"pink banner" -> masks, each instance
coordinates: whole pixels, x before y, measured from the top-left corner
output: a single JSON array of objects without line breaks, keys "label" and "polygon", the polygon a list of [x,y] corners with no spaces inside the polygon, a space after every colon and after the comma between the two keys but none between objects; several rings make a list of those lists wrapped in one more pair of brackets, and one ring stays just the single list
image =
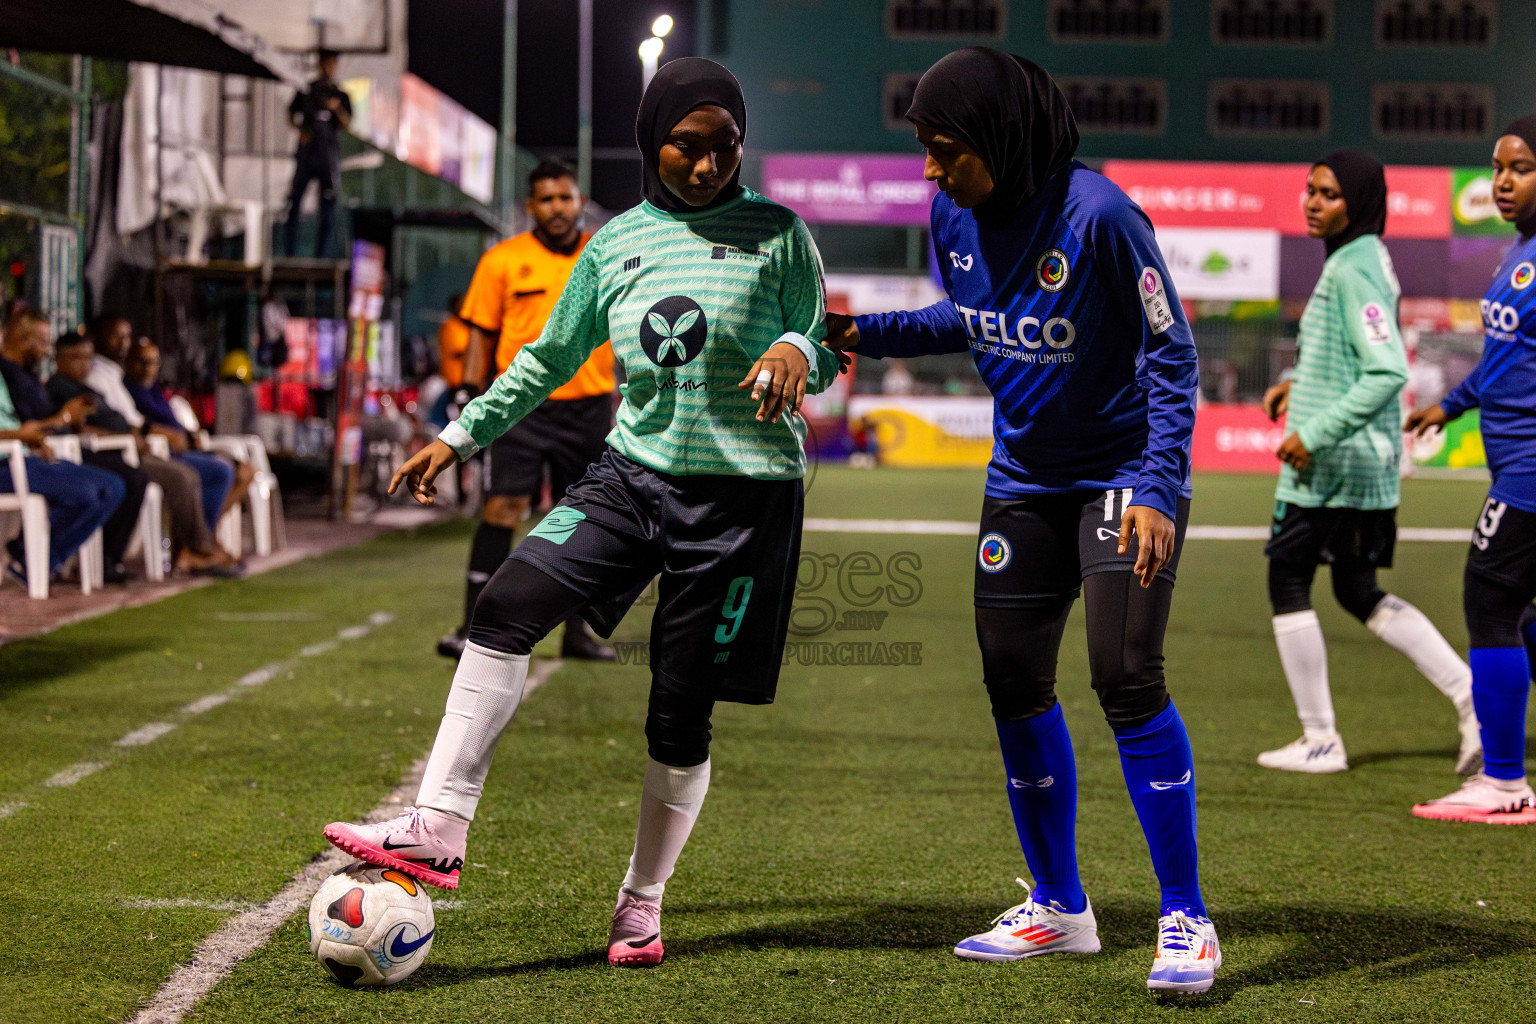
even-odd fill
[{"label": "pink banner", "polygon": [[770,154],[763,159],[764,193],[770,198],[787,206],[811,223],[874,224],[898,226],[928,226],[930,205],[937,188],[923,178],[924,160],[923,156],[883,155]]},{"label": "pink banner", "polygon": [[1284,437],[1284,424],[1271,423],[1258,405],[1202,403],[1197,410],[1192,449],[1192,466],[1196,471],[1278,473],[1280,463],[1274,454]]},{"label": "pink banner", "polygon": [[[1217,163],[1108,160],[1102,170],[1161,227],[1268,228],[1289,236],[1305,236],[1306,228],[1302,211],[1309,165],[1300,164]],[[1385,169],[1389,191],[1388,238],[1448,238],[1451,230],[1451,171],[1447,168],[1396,166]]]}]

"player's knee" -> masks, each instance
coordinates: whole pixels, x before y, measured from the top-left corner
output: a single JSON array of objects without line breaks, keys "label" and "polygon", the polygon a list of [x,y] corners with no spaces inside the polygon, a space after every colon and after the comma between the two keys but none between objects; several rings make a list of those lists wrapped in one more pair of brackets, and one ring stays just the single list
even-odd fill
[{"label": "player's knee", "polygon": [[1310,593],[1314,569],[1276,560],[1269,560],[1267,586],[1273,614],[1277,616],[1311,609]]},{"label": "player's knee", "polygon": [[486,498],[481,520],[492,526],[515,530],[527,516],[530,506],[530,499],[526,497],[514,497],[495,495]]},{"label": "player's knee", "polygon": [[1162,711],[1169,702],[1161,656],[1143,658],[1131,656],[1119,660],[1107,666],[1097,665],[1093,667],[1092,684],[1107,722],[1112,728],[1123,729],[1144,724]]},{"label": "player's knee", "polygon": [[478,599],[469,623],[467,640],[492,651],[516,655],[525,655],[564,618],[575,597],[573,592],[541,571],[514,559],[508,559],[492,576]]},{"label": "player's knee", "polygon": [[669,767],[686,768],[701,764],[708,759],[711,736],[711,717],[714,701],[681,692],[662,675],[654,679],[645,728],[650,758]]},{"label": "player's knee", "polygon": [[1386,595],[1378,584],[1374,567],[1365,566],[1345,567],[1335,565],[1332,574],[1332,587],[1333,593],[1340,606],[1363,623],[1368,619]]},{"label": "player's knee", "polygon": [[1522,646],[1524,640],[1522,626],[1526,623],[1530,605],[1515,589],[1485,578],[1480,574],[1469,571],[1464,576],[1464,610],[1471,648],[1482,648]]},{"label": "player's knee", "polygon": [[1054,678],[1024,678],[1014,673],[1002,677],[988,674],[984,679],[990,702],[993,717],[1000,721],[1020,721],[1048,712],[1057,702]]}]

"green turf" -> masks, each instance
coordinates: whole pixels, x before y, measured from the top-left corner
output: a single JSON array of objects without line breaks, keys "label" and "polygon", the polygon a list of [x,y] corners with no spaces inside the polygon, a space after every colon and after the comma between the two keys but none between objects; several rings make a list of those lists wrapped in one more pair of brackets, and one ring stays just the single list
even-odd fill
[{"label": "green turf", "polygon": [[[1156,887],[1108,733],[1087,686],[1080,614],[1063,649],[1060,689],[1081,764],[1080,858],[1105,953],[999,965],[958,962],[947,949],[1018,897],[1011,878],[1025,871],[1009,823],[970,623],[971,540],[807,533],[811,555],[916,555],[922,595],[870,633],[831,632],[811,639],[922,643],[921,667],[787,667],[772,708],[719,707],[710,799],[666,899],[667,964],[650,972],[617,972],[601,960],[608,914],[629,853],[643,761],[644,668],[568,666],[528,700],[505,738],[474,833],[460,908],[443,910],[430,962],[397,990],[352,993],[332,986],[309,958],[298,918],[224,982],[190,1019],[207,1022],[346,1021],[1141,1021],[1511,1021],[1535,1018],[1527,983],[1536,967],[1536,923],[1529,832],[1416,821],[1407,806],[1453,788],[1454,717],[1440,695],[1318,592],[1352,772],[1336,777],[1299,777],[1258,770],[1252,756],[1297,731],[1270,637],[1259,543],[1192,541],[1184,556],[1168,645],[1169,678],[1197,751],[1205,887],[1227,960],[1215,990],[1192,1003],[1154,1004],[1143,987],[1155,928]],[[0,1021],[106,1021],[127,1017],[230,911],[202,908],[139,909],[133,900],[262,901],[321,848],[320,825],[371,808],[430,743],[449,674],[430,642],[457,619],[466,525],[454,524],[90,622],[0,650],[0,800],[33,804],[0,823],[0,845],[11,867],[0,887],[12,938],[0,948]],[[824,468],[810,487],[809,515],[970,520],[978,510],[981,474],[865,472]],[[1386,585],[1423,608],[1460,647],[1460,544],[1403,543]],[[198,718],[179,717],[179,707],[381,610],[398,616],[393,625],[314,657]],[[1198,480],[1194,522],[1260,525],[1270,509],[1269,481],[1229,476]],[[1409,481],[1401,521],[1412,526],[1466,526],[1483,493],[1478,483]],[[179,727],[144,749],[113,748],[123,733],[157,719]],[[108,766],[69,789],[41,786],[55,771],[93,760]],[[645,638],[644,608],[622,626],[621,639]],[[277,611],[298,621],[247,621]]]}]

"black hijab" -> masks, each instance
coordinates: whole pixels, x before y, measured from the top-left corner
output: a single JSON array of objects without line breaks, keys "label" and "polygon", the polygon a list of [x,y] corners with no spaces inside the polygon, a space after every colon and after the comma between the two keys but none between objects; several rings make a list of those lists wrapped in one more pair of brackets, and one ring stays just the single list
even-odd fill
[{"label": "black hijab", "polygon": [[1050,177],[1070,165],[1080,138],[1066,97],[1044,69],[1022,57],[987,48],[971,47],[951,52],[932,66],[920,79],[905,118],[951,136],[979,153],[996,183],[993,194],[972,212],[978,221],[989,226],[1000,226],[1041,192]]},{"label": "black hijab", "polygon": [[744,142],[747,128],[745,103],[738,81],[724,66],[703,58],[686,57],[669,61],[660,68],[645,91],[639,108],[636,125],[636,140],[642,156],[644,198],[654,206],[672,213],[699,212],[726,203],[741,193],[740,167],[707,207],[694,207],[672,192],[662,181],[658,173],[659,152],[674,127],[693,110],[704,105],[717,105],[732,114]]},{"label": "black hijab", "polygon": [[[1522,139],[1532,151],[1536,154],[1536,114],[1531,114],[1517,120],[1508,125],[1500,136],[1512,135]],[[1536,232],[1536,218],[1523,223],[1517,223],[1516,226],[1522,235],[1530,235]]]},{"label": "black hijab", "polygon": [[1325,165],[1331,169],[1338,181],[1345,201],[1348,220],[1345,230],[1324,240],[1326,251],[1329,256],[1348,243],[1367,234],[1382,235],[1386,226],[1388,193],[1383,164],[1373,155],[1361,149],[1342,149],[1330,153],[1313,166]]}]

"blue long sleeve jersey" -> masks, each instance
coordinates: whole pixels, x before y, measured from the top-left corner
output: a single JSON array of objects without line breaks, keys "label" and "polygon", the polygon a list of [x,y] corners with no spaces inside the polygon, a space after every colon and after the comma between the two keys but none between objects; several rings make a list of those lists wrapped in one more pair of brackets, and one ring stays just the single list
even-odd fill
[{"label": "blue long sleeve jersey", "polygon": [[1476,368],[1440,403],[1447,414],[1454,419],[1475,406],[1481,409],[1480,428],[1492,477],[1491,496],[1524,511],[1536,513],[1536,286],[1536,235],[1520,238],[1503,259],[1480,306],[1485,329],[1484,349]]},{"label": "blue long sleeve jersey", "polygon": [[1172,517],[1178,497],[1190,497],[1190,455],[1199,367],[1192,336],[1146,215],[1114,184],[1076,161],[1003,228],[986,228],[942,193],[934,198],[930,225],[948,299],[919,310],[858,316],[858,355],[876,358],[969,352],[995,400],[993,454],[985,494],[1007,500],[1041,493],[1132,488],[1132,503],[1150,506]]}]

